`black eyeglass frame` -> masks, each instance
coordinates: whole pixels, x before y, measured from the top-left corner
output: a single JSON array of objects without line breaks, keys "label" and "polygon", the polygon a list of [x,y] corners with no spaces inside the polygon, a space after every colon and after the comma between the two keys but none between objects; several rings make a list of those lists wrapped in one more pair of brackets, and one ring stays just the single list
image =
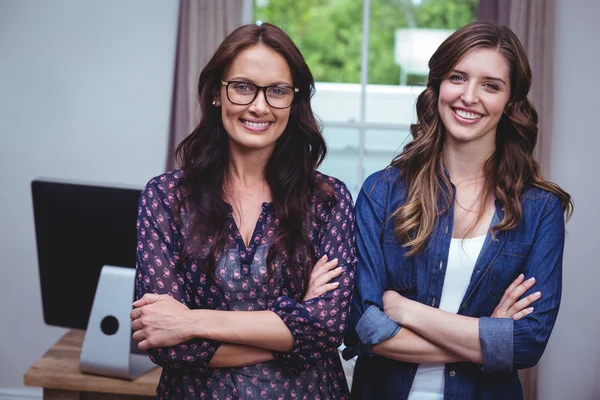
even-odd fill
[{"label": "black eyeglass frame", "polygon": [[[261,86],[254,84],[250,82],[242,81],[225,81],[221,79],[222,86],[225,86],[226,90],[227,99],[233,104],[238,105],[248,105],[254,102],[260,91],[262,91],[264,96],[265,100],[269,106],[278,109],[285,109],[291,107],[295,98],[295,94],[299,92],[301,89],[292,86],[286,85],[275,85]],[[231,100],[229,96],[229,85],[233,83],[238,83],[250,85],[256,87],[257,89],[252,100],[247,103],[237,103]],[[286,88],[293,89],[293,96],[292,100],[288,106],[282,107],[273,106],[269,101],[266,91],[269,88]]]}]

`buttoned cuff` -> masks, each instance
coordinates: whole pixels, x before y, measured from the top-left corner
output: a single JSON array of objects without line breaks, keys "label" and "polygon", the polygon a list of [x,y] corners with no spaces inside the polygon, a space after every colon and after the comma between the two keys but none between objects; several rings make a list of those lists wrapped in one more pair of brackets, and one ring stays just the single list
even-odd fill
[{"label": "buttoned cuff", "polygon": [[479,334],[482,351],[483,364],[482,371],[487,372],[509,372],[513,370],[513,351],[514,345],[513,340],[514,322],[512,318],[501,318],[481,317],[479,320]]},{"label": "buttoned cuff", "polygon": [[372,305],[365,311],[356,325],[356,332],[361,342],[367,345],[375,345],[383,342],[393,337],[398,333],[401,327],[398,323],[392,320],[382,311],[377,306]]}]

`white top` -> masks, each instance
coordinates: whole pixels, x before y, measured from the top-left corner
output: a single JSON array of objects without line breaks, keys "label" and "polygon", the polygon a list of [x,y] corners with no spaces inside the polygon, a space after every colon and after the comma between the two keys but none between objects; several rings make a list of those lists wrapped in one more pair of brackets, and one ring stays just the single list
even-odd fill
[{"label": "white top", "polygon": [[[445,277],[440,302],[439,309],[454,313],[457,313],[470,281],[475,264],[483,245],[486,235],[465,239],[453,238],[451,240]],[[409,394],[408,400],[443,400],[445,379],[445,364],[439,363],[424,363],[419,366]]]}]

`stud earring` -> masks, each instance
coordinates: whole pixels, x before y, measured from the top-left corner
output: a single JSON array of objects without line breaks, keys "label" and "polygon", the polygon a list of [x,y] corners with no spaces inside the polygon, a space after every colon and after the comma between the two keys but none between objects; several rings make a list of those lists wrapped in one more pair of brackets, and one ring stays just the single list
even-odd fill
[{"label": "stud earring", "polygon": [[213,100],[212,103],[213,106],[217,105],[216,104],[216,100]]}]

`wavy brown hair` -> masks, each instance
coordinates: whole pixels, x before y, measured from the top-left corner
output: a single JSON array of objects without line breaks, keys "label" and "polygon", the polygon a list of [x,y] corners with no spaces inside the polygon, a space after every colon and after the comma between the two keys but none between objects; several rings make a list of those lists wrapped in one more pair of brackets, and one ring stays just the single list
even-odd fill
[{"label": "wavy brown hair", "polygon": [[[418,97],[416,105],[417,123],[411,126],[412,140],[392,162],[392,167],[398,168],[407,188],[406,202],[394,213],[396,237],[409,249],[407,257],[419,253],[425,246],[433,230],[438,216],[449,209],[453,196],[451,182],[444,172],[442,157],[445,131],[438,109],[440,85],[463,56],[475,49],[486,48],[498,51],[507,61],[510,71],[510,96],[506,107],[497,127],[495,152],[486,160],[483,168],[485,183],[480,199],[486,199],[492,193],[504,205],[504,217],[500,223],[492,228],[492,232],[507,231],[516,227],[522,218],[520,197],[528,186],[538,187],[556,195],[560,201],[567,218],[572,214],[573,206],[570,195],[555,184],[543,179],[538,162],[534,158],[533,154],[538,134],[538,115],[534,107],[527,97],[531,84],[531,71],[526,54],[518,38],[509,28],[490,21],[478,21],[467,25],[450,35],[439,47],[429,61],[429,74],[426,88]],[[484,211],[482,206],[475,224],[481,220]]]},{"label": "wavy brown hair", "polygon": [[311,216],[311,198],[316,193],[324,193],[324,197],[330,197],[334,193],[315,181],[315,171],[325,157],[326,145],[311,107],[310,100],[314,92],[314,79],[301,53],[285,32],[272,24],[264,23],[259,26],[252,24],[241,26],[230,34],[221,44],[200,74],[198,85],[198,92],[202,118],[194,131],[180,143],[176,151],[177,159],[183,171],[183,177],[180,184],[182,189],[182,203],[192,209],[192,232],[197,238],[198,247],[193,253],[202,255],[204,270],[214,276],[215,267],[227,244],[227,226],[229,207],[225,200],[224,184],[229,161],[228,136],[222,122],[221,109],[212,105],[214,94],[220,90],[224,71],[242,51],[256,45],[263,45],[275,51],[285,59],[291,71],[294,86],[299,89],[292,104],[288,123],[266,165],[266,179],[272,193],[273,212],[280,222],[275,234],[274,242],[267,255],[267,262],[271,272],[274,261],[281,260],[297,269],[295,275],[301,282],[309,275],[314,259],[314,254],[308,235],[307,216]]}]

